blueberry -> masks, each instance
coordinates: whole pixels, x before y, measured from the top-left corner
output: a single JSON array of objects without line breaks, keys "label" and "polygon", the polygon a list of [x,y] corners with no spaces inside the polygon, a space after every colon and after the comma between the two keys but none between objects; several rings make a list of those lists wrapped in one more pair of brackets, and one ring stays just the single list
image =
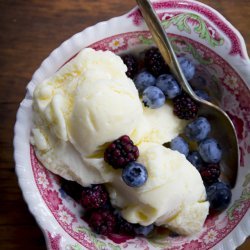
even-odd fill
[{"label": "blueberry", "polygon": [[219,144],[218,143],[215,139],[204,139],[199,145],[198,150],[203,160],[208,163],[217,163],[221,160],[222,152],[222,151]]},{"label": "blueberry", "polygon": [[146,71],[143,71],[136,75],[135,79],[134,77],[134,82],[137,89],[138,89],[139,93],[142,93],[146,88],[150,86],[154,86],[156,82],[156,78],[153,75]]},{"label": "blueberry", "polygon": [[162,91],[158,88],[154,86],[149,86],[143,91],[142,100],[145,106],[154,109],[158,108],[164,105],[165,101],[165,97]]},{"label": "blueberry", "polygon": [[195,67],[193,63],[184,57],[179,57],[178,60],[184,74],[184,75],[188,81],[192,79],[194,77],[195,73]]},{"label": "blueberry", "polygon": [[186,141],[181,137],[178,136],[172,140],[170,144],[171,149],[174,150],[175,150],[185,155],[186,156],[188,155],[189,151],[189,147]]},{"label": "blueberry", "polygon": [[202,90],[196,90],[194,91],[197,96],[204,100],[209,101],[210,101],[210,98],[208,94],[206,94],[208,93]]},{"label": "blueberry", "polygon": [[200,155],[197,151],[193,151],[189,153],[187,157],[188,161],[195,167],[196,167],[197,170],[200,170],[203,164],[203,161]]},{"label": "blueberry", "polygon": [[231,200],[232,194],[229,186],[221,182],[217,182],[207,187],[206,191],[207,193],[207,199],[210,203],[210,208],[217,211],[221,211],[227,208]]},{"label": "blueberry", "polygon": [[173,76],[169,74],[163,74],[158,77],[156,81],[156,86],[161,89],[164,94],[165,94],[167,98],[172,99],[181,93],[181,89],[179,85]]},{"label": "blueberry", "polygon": [[200,117],[195,120],[187,125],[185,128],[185,134],[190,140],[199,141],[204,140],[208,135],[211,130],[211,126],[207,119],[204,117]]},{"label": "blueberry", "polygon": [[143,185],[146,181],[148,177],[148,174],[146,169],[142,164],[135,162],[131,162],[123,169],[122,174],[122,178],[125,183],[129,186],[134,187],[139,187]]},{"label": "blueberry", "polygon": [[135,226],[134,230],[137,235],[147,236],[148,235],[153,231],[154,227],[154,225],[152,224],[147,226],[143,226],[138,224],[138,225]]}]

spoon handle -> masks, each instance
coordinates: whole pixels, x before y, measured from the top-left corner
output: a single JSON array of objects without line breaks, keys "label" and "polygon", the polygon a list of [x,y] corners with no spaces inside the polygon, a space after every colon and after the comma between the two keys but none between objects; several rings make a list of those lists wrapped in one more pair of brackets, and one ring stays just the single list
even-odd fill
[{"label": "spoon handle", "polygon": [[136,0],[137,3],[145,21],[150,31],[157,46],[165,61],[168,65],[170,69],[184,90],[191,96],[195,99],[197,99],[196,95],[195,94],[190,86],[183,73],[176,56],[170,41],[165,31],[162,26],[158,17],[150,1],[148,0]]},{"label": "spoon handle", "polygon": [[222,171],[223,175],[221,175],[222,179],[231,184],[232,188],[236,182],[237,171],[239,164],[239,152],[236,131],[232,122],[228,116],[224,111],[214,104],[204,100],[200,99],[193,91],[191,87],[185,77],[180,66],[172,46],[162,25],[149,0],[136,0],[137,3],[147,25],[159,50],[167,64],[184,91],[185,91],[195,100],[200,104],[199,109],[199,115],[209,118],[210,121],[212,121],[215,128],[213,135],[223,146],[223,151],[224,157],[221,163],[222,167]]}]

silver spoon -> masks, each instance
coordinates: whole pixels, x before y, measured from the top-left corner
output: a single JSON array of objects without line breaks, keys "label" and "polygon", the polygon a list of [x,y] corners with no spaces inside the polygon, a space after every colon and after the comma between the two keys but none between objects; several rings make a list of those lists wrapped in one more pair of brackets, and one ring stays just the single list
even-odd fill
[{"label": "silver spoon", "polygon": [[136,0],[142,14],[156,44],[165,61],[176,78],[184,91],[189,94],[192,99],[199,103],[199,108],[198,115],[206,117],[212,123],[212,130],[210,135],[218,141],[222,149],[222,158],[220,163],[221,169],[221,174],[220,179],[228,184],[232,187],[236,184],[237,172],[239,164],[239,152],[236,131],[232,122],[225,112],[217,106],[209,102],[199,98],[194,92],[186,79],[178,62],[177,58],[166,33],[163,28],[157,15],[154,10],[152,5],[149,0]]}]

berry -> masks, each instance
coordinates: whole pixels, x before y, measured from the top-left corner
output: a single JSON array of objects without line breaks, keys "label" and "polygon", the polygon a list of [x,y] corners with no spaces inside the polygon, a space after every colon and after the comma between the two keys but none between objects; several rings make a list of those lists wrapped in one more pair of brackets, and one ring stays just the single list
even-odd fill
[{"label": "berry", "polygon": [[170,143],[170,145],[171,149],[179,152],[185,155],[186,156],[188,155],[189,151],[189,147],[186,141],[181,137],[177,136],[177,137],[173,139]]},{"label": "berry", "polygon": [[169,72],[169,69],[162,56],[158,48],[153,47],[153,48],[148,49],[145,53],[145,55],[144,62],[147,69],[149,71],[156,77],[164,73]]},{"label": "berry", "polygon": [[206,184],[211,184],[217,182],[220,175],[220,168],[219,164],[206,164],[208,165],[204,165],[200,170],[200,174],[203,180]]},{"label": "berry", "polygon": [[165,94],[167,98],[172,99],[181,93],[181,89],[179,85],[173,76],[169,74],[163,74],[158,77],[156,81],[156,87],[160,88],[164,94]]},{"label": "berry", "polygon": [[134,236],[133,235],[135,234],[134,230],[134,226],[135,224],[130,223],[124,219],[122,218],[120,214],[118,214],[117,217],[117,229],[116,231],[121,234],[126,235]]},{"label": "berry", "polygon": [[142,93],[146,88],[150,86],[154,86],[156,82],[156,78],[153,75],[146,71],[142,71],[141,73],[137,74],[135,78],[134,77],[134,82],[137,89],[138,89],[139,93]]},{"label": "berry", "polygon": [[174,109],[174,114],[180,118],[181,119],[189,120],[195,118],[198,112],[198,104],[187,94],[183,92],[183,93],[179,95],[173,99]]},{"label": "berry", "polygon": [[170,230],[169,235],[170,237],[175,238],[180,236],[178,233],[171,231]]},{"label": "berry", "polygon": [[195,67],[193,63],[189,60],[184,57],[179,57],[178,60],[184,74],[184,75],[188,81],[192,79],[194,77],[195,73]]},{"label": "berry", "polygon": [[227,208],[231,200],[232,194],[229,186],[221,182],[217,182],[207,187],[209,188],[206,189],[207,195],[207,199],[210,203],[210,209],[217,211],[221,211]]},{"label": "berry", "polygon": [[216,140],[214,139],[204,139],[199,145],[198,150],[203,160],[207,163],[218,163],[221,159],[222,155],[222,151],[220,146]]},{"label": "berry", "polygon": [[127,71],[126,74],[129,78],[133,79],[138,70],[138,64],[136,58],[131,54],[126,54],[121,57],[124,63],[127,67]]},{"label": "berry", "polygon": [[208,135],[211,130],[211,126],[207,119],[204,117],[200,117],[188,124],[185,128],[185,134],[190,140],[199,141],[204,140]]},{"label": "berry", "polygon": [[200,155],[197,151],[192,151],[194,152],[190,152],[187,157],[188,161],[195,167],[196,167],[197,170],[200,170],[201,166],[202,168],[203,162],[203,161]]},{"label": "berry", "polygon": [[195,94],[200,98],[207,101],[210,101],[210,98],[208,94],[206,94],[208,93],[202,90],[194,90]]},{"label": "berry", "polygon": [[116,219],[115,216],[112,211],[97,209],[99,210],[94,210],[91,212],[89,217],[88,220],[89,225],[92,229],[95,232],[102,235],[108,235],[115,232],[116,223]]},{"label": "berry", "polygon": [[138,235],[144,236],[148,236],[153,230],[154,229],[154,225],[153,224],[146,226],[144,226],[137,224],[134,229],[135,233]]},{"label": "berry", "polygon": [[153,86],[149,86],[143,91],[142,100],[145,106],[150,108],[155,109],[160,107],[164,105],[165,101],[165,97],[162,91],[158,88]]},{"label": "berry", "polygon": [[107,148],[104,153],[104,160],[116,169],[125,167],[128,163],[136,160],[139,156],[139,151],[137,147],[133,143],[129,136],[125,135],[112,142]]},{"label": "berry", "polygon": [[91,209],[95,209],[99,208],[104,207],[108,200],[108,194],[104,186],[102,185],[94,185],[90,187],[85,187],[82,192],[82,194],[81,203],[84,208],[88,210]]},{"label": "berry", "polygon": [[147,181],[148,175],[146,168],[141,164],[136,162],[131,162],[123,169],[122,174],[122,178],[123,180],[128,186],[133,187],[139,187],[141,186]]},{"label": "berry", "polygon": [[75,200],[78,201],[81,199],[82,190],[84,189],[81,185],[73,181],[70,181],[63,179],[62,180],[61,186],[64,191]]}]

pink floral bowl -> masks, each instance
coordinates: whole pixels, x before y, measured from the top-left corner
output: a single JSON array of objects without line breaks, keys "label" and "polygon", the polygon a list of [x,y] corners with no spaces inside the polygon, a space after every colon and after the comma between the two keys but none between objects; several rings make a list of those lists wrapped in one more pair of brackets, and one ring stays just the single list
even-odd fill
[{"label": "pink floral bowl", "polygon": [[48,248],[53,250],[62,249],[109,249],[113,250],[128,249],[223,249],[227,250],[234,249],[242,243],[250,233],[250,173],[249,169],[250,161],[250,92],[249,88],[250,78],[250,64],[243,38],[235,28],[217,12],[211,8],[198,2],[189,0],[162,0],[154,2],[154,6],[164,26],[170,37],[176,53],[189,57],[197,66],[197,74],[194,82],[200,87],[212,92],[216,102],[229,114],[233,121],[237,130],[240,149],[240,165],[238,169],[237,183],[232,191],[233,195],[231,203],[228,209],[219,215],[209,216],[206,221],[203,230],[197,235],[190,237],[170,237],[159,232],[155,237],[148,239],[138,237],[131,238],[114,235],[108,238],[94,234],[82,219],[80,206],[64,193],[59,184],[59,178],[44,168],[37,159],[29,140],[32,123],[32,96],[35,86],[55,72],[66,62],[86,46],[101,50],[110,50],[118,54],[130,50],[138,52],[153,44],[152,38],[137,8],[124,15],[88,28],[70,38],[48,56],[34,74],[31,81],[27,87],[27,93],[18,110],[15,131],[14,145],[15,151],[16,171],[21,189],[31,212],[35,217],[45,236]]}]

